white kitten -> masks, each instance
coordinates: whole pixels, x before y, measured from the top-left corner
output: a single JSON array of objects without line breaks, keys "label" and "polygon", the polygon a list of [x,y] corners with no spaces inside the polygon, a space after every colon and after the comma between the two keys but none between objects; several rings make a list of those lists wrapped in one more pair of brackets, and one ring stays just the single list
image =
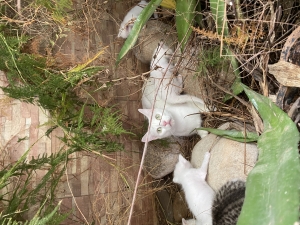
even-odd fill
[{"label": "white kitten", "polygon": [[192,102],[187,102],[180,104],[169,104],[161,109],[157,108],[154,109],[153,114],[151,109],[138,109],[138,111],[148,118],[149,122],[152,116],[152,119],[149,130],[149,135],[148,132],[143,136],[142,141],[145,142],[148,135],[148,141],[164,138],[172,135],[177,136],[189,136],[197,132],[202,137],[207,135],[207,131],[199,131],[194,128],[200,128],[202,122],[200,112],[204,109],[204,105],[199,104],[197,105]]},{"label": "white kitten", "polygon": [[[155,90],[158,90],[157,95],[159,99],[163,100],[168,103],[172,104],[183,103],[187,101],[191,101],[198,102],[203,104],[203,100],[200,99],[194,96],[186,95],[179,95],[182,91],[183,87],[183,79],[180,74],[176,75],[176,69],[173,63],[170,61],[171,57],[174,53],[171,49],[162,42],[160,42],[158,46],[155,50],[153,54],[153,58],[150,65],[151,72],[150,73],[150,77],[154,79],[154,85],[152,88],[152,93],[156,93]],[[154,96],[149,98],[154,99]]]},{"label": "white kitten", "polygon": [[[175,183],[181,184],[184,191],[186,200],[189,207],[196,219],[196,225],[212,225],[212,206],[215,193],[214,193],[213,189],[209,186],[205,180],[206,178],[209,161],[210,153],[206,151],[201,167],[199,168],[193,168],[190,162],[180,155],[179,156],[179,160],[175,167],[173,181]],[[194,222],[191,219],[190,223]]]},{"label": "white kitten", "polygon": [[147,2],[143,0],[139,3],[128,12],[122,22],[120,26],[118,37],[121,37],[125,39],[129,36],[129,34],[131,31],[135,21],[140,14],[144,8],[144,7],[148,5],[148,2]]}]

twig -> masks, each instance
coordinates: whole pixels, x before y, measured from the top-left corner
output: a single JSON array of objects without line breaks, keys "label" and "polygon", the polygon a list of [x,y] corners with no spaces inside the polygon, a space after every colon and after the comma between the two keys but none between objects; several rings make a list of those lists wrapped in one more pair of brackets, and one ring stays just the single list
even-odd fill
[{"label": "twig", "polygon": [[224,92],[232,96],[242,103],[243,104],[249,108],[251,107],[251,105],[242,99],[235,95],[231,92],[227,90],[218,84],[216,83],[209,77],[209,78],[214,85]]},{"label": "twig", "polygon": [[17,10],[19,15],[21,15],[21,0],[17,0]]}]

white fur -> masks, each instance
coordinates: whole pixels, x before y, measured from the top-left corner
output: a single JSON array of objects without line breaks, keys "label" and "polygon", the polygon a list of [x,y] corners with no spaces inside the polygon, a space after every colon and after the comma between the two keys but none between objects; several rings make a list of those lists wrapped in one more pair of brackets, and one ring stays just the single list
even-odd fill
[{"label": "white fur", "polygon": [[[154,51],[152,60],[150,66],[151,71],[150,74],[150,78],[153,78],[154,82],[154,86],[152,88],[152,93],[156,93],[156,90],[158,90],[157,95],[158,98],[168,103],[172,104],[183,103],[188,101],[192,101],[197,102],[203,104],[203,100],[191,95],[179,95],[182,91],[183,87],[183,77],[179,74],[175,76],[176,69],[174,64],[170,61],[171,57],[174,53],[171,49],[162,42],[160,42],[158,46]],[[154,95],[153,97],[149,97],[154,100]]]},{"label": "white fur", "polygon": [[[168,137],[172,135],[177,136],[189,136],[197,132],[201,137],[205,137],[207,135],[207,131],[196,131],[195,128],[200,128],[202,122],[200,112],[208,111],[203,101],[196,97],[188,95],[180,95],[183,86],[182,75],[174,76],[173,71],[175,70],[174,66],[170,61],[173,51],[164,44],[160,42],[157,48],[154,52],[150,68],[152,69],[149,79],[145,83],[143,89],[142,101],[143,109],[138,110],[147,117],[150,122],[152,116],[152,121],[150,125],[149,132],[146,133],[142,139],[144,143],[148,135],[148,141]],[[154,104],[154,111],[151,115],[151,109]],[[159,115],[159,119],[155,119],[157,115]]]},{"label": "white fur", "polygon": [[141,13],[145,6],[146,6],[149,4],[145,1],[143,0],[139,3],[128,12],[124,18],[120,26],[118,37],[121,37],[125,39],[128,37],[137,18]]},{"label": "white fur", "polygon": [[[196,225],[212,225],[212,213],[211,215],[213,201],[215,193],[214,193],[213,189],[209,186],[205,180],[206,178],[209,161],[210,153],[206,151],[202,164],[200,168],[193,168],[190,162],[180,155],[178,162],[175,167],[173,181],[175,183],[181,184],[184,191],[186,200],[189,207],[196,219]],[[194,221],[190,220],[191,224]]]},{"label": "white fur", "polygon": [[[146,140],[146,136],[148,135],[148,141],[164,138],[171,136],[189,136],[199,131],[194,128],[200,128],[202,122],[200,112],[203,106],[194,104],[193,102],[187,102],[180,104],[168,104],[165,108],[159,109],[160,108],[155,108],[152,114],[152,109],[138,109],[138,111],[148,118],[148,121],[150,121],[152,115],[152,119],[149,130],[149,136],[147,132],[142,139],[144,143]],[[201,137],[206,136],[207,132],[203,135]]]}]

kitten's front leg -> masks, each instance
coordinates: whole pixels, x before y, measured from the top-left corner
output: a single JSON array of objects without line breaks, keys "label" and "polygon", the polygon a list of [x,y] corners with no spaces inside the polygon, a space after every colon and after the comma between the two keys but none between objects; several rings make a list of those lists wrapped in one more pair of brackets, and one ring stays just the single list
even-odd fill
[{"label": "kitten's front leg", "polygon": [[208,152],[206,152],[204,156],[204,159],[203,159],[201,167],[199,169],[200,174],[203,179],[205,180],[207,173],[209,162],[210,157],[210,153]]}]

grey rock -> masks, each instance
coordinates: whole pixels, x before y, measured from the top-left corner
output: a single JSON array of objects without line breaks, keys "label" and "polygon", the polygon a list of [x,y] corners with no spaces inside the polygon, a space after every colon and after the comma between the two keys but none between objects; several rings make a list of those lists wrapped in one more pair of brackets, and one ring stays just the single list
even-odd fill
[{"label": "grey rock", "polygon": [[154,51],[157,47],[159,42],[162,40],[166,43],[166,45],[174,50],[177,43],[177,35],[174,29],[169,25],[157,20],[151,20],[147,22],[145,27],[143,28],[139,34],[137,42],[134,48],[133,49],[134,55],[135,53],[136,58],[144,63],[146,63],[150,64]]},{"label": "grey rock", "polygon": [[172,208],[173,210],[173,206],[169,192],[165,189],[159,191],[158,192],[157,190],[156,195],[159,201],[163,211],[164,211],[165,219],[170,222],[174,222],[173,213]]},{"label": "grey rock", "polygon": [[[192,152],[191,161],[192,165],[197,168],[201,166],[201,165],[205,152],[210,151],[211,155],[209,165],[207,181],[210,186],[216,191],[224,184],[228,181],[235,179],[240,179],[246,181],[247,176],[256,163],[258,155],[258,149],[255,143],[242,143],[238,142],[228,139],[217,136],[213,134],[210,134],[204,138],[196,144]],[[226,123],[219,127],[219,129],[230,129],[231,126],[230,123]]]},{"label": "grey rock", "polygon": [[148,145],[148,149],[145,158],[144,167],[143,167],[153,178],[158,179],[159,179],[165,176],[173,171],[178,160],[178,155],[183,145],[183,143],[182,139],[173,137],[166,139],[169,145],[165,146],[164,147],[161,143],[160,145],[160,140],[156,141],[149,142]]}]

